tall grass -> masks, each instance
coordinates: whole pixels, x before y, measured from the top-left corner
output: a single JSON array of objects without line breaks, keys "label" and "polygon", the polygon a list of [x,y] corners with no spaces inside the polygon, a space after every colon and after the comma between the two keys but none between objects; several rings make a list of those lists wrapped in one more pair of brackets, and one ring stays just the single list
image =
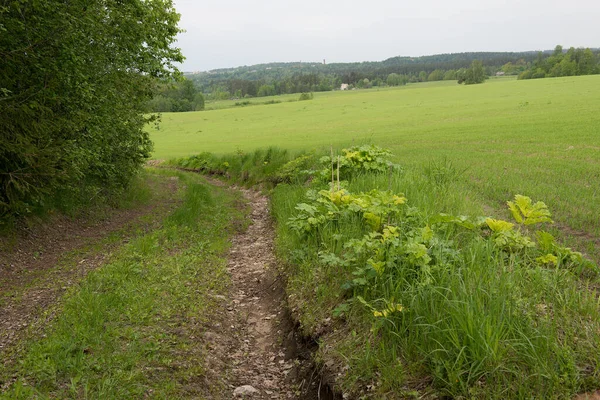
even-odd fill
[{"label": "tall grass", "polygon": [[111,256],[107,264],[89,274],[83,282],[71,288],[56,312],[56,319],[46,330],[43,336],[32,339],[26,346],[18,365],[0,364],[0,381],[6,382],[16,377],[16,382],[0,395],[2,399],[59,398],[113,399],[153,398],[210,398],[223,389],[217,382],[207,388],[203,381],[205,348],[198,338],[203,334],[203,326],[220,310],[214,295],[225,293],[228,281],[223,252],[228,246],[227,238],[232,229],[232,221],[242,218],[233,205],[236,200],[230,193],[217,189],[210,189],[195,175],[166,171],[155,171],[178,179],[184,189],[182,205],[164,220],[158,229],[133,239]]},{"label": "tall grass", "polygon": [[[368,268],[375,254],[353,256],[352,241],[366,240],[373,230],[367,219],[357,214],[343,213],[300,235],[289,222],[302,212],[299,203],[318,204],[326,199],[311,203],[314,194],[307,197],[307,190],[328,187],[316,172],[305,183],[281,183],[272,190],[272,210],[277,223],[277,247],[279,255],[289,266],[288,294],[290,306],[299,319],[306,334],[321,337],[321,356],[330,367],[337,364],[340,378],[336,381],[342,391],[369,398],[387,399],[433,394],[458,398],[570,398],[577,393],[600,388],[600,308],[597,300],[598,268],[587,264],[591,270],[572,268],[566,263],[554,266],[535,261],[541,248],[514,250],[500,249],[489,231],[431,222],[441,213],[464,216],[469,221],[485,214],[477,199],[469,197],[462,185],[462,171],[443,159],[384,174],[356,173],[343,185],[350,195],[369,192],[374,189],[402,194],[409,200],[402,214],[383,222],[399,227],[400,250],[417,237],[422,228],[431,227],[433,240],[422,239],[431,262],[413,262],[408,254],[387,246],[387,261],[381,274]],[[256,172],[252,175],[270,181],[273,171]],[[313,155],[312,171],[319,170],[318,157]],[[255,168],[262,168],[259,163],[249,163]],[[370,241],[374,247],[382,238]],[[236,174],[245,174],[242,165]]]},{"label": "tall grass", "polygon": [[293,151],[304,151],[315,148],[350,145],[370,141],[393,150],[399,163],[406,167],[427,167],[432,160],[448,159],[458,171],[465,171],[459,179],[463,191],[500,215],[505,212],[504,202],[519,193],[545,201],[554,212],[557,224],[574,234],[565,235],[556,230],[552,232],[571,246],[578,246],[600,261],[600,206],[598,184],[600,173],[600,145],[598,133],[600,129],[600,75],[532,80],[490,80],[481,85],[462,86],[450,81],[413,84],[398,88],[316,93],[313,101],[189,113],[164,114],[160,130],[151,131],[156,151],[153,156],[160,159],[187,156],[203,151],[225,154],[238,149],[248,153],[259,147],[276,146]]}]

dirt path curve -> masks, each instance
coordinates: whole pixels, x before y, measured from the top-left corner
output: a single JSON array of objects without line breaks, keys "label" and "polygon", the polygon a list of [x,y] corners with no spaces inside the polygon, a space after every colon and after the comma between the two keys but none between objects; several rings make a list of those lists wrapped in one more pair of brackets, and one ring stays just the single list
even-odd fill
[{"label": "dirt path curve", "polygon": [[[50,223],[46,223],[36,227],[30,232],[22,233],[14,245],[6,244],[7,238],[0,239],[0,358],[5,362],[14,362],[14,346],[24,337],[30,335],[38,335],[43,328],[53,317],[53,307],[57,301],[69,288],[81,280],[91,271],[99,267],[109,258],[111,251],[119,246],[119,241],[102,243],[112,234],[120,234],[120,240],[125,241],[138,229],[151,230],[158,221],[178,204],[179,200],[176,196],[178,185],[176,179],[162,179],[155,189],[156,194],[149,204],[131,209],[112,209],[99,219],[57,217]],[[144,217],[150,215],[154,218],[141,222]]]},{"label": "dirt path curve", "polygon": [[233,323],[226,329],[231,329],[232,341],[225,361],[230,367],[227,384],[229,392],[228,398],[277,399],[301,399],[305,400],[323,398],[317,394],[319,382],[317,378],[309,379],[315,375],[310,364],[310,356],[302,350],[297,339],[285,307],[284,300],[283,282],[280,278],[274,253],[274,233],[269,213],[269,206],[267,198],[258,192],[240,188],[251,209],[251,224],[247,230],[233,239],[228,260],[228,269],[232,277],[231,302],[228,307]]}]

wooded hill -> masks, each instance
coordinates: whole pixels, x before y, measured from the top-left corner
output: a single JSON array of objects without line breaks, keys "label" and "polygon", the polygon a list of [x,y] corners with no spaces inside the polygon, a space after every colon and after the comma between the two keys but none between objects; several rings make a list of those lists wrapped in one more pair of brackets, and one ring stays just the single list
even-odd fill
[{"label": "wooded hill", "polygon": [[[326,91],[338,88],[344,83],[358,87],[367,87],[385,85],[394,85],[429,80],[456,79],[456,72],[464,68],[468,68],[474,60],[481,60],[489,76],[501,70],[508,63],[516,67],[508,73],[518,74],[529,68],[538,57],[539,52],[529,51],[527,52],[476,52],[434,55],[418,57],[394,57],[378,62],[337,63],[327,64],[316,62],[271,63],[211,70],[207,72],[185,73],[186,77],[192,80],[201,91],[209,95],[209,99],[251,96],[259,96],[314,91]],[[545,57],[552,55],[552,49],[540,53]],[[598,57],[599,50],[594,48],[593,53]]]}]

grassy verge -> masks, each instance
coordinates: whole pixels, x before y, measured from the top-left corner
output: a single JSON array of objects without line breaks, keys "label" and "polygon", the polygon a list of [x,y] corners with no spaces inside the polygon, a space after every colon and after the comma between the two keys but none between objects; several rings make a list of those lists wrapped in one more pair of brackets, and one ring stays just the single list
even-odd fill
[{"label": "grassy verge", "polygon": [[248,153],[259,147],[276,146],[295,151],[334,146],[349,146],[356,143],[371,142],[392,149],[402,166],[420,168],[433,160],[451,159],[461,170],[467,169],[462,178],[463,187],[499,214],[505,211],[504,203],[516,194],[524,194],[544,201],[554,213],[557,224],[570,232],[560,238],[593,254],[600,263],[600,202],[597,182],[600,178],[600,147],[598,137],[600,129],[600,75],[531,80],[491,79],[484,84],[463,86],[450,81],[419,83],[395,88],[324,92],[316,93],[312,101],[276,104],[267,106],[241,107],[204,112],[164,114],[160,129],[150,132],[156,144],[154,157],[161,159],[188,156],[204,151],[223,154],[238,150]]},{"label": "grassy verge", "polygon": [[[9,298],[19,298],[27,288],[34,287],[49,276],[53,275],[60,270],[67,271],[71,270],[75,271],[82,258],[89,258],[106,251],[129,237],[144,234],[172,208],[178,197],[173,195],[175,184],[169,185],[168,178],[144,172],[133,181],[128,190],[120,196],[113,199],[112,204],[97,204],[85,210],[81,209],[69,214],[58,214],[52,213],[41,218],[22,220],[39,236],[53,236],[48,232],[58,225],[69,234],[69,244],[74,244],[75,250],[65,250],[64,246],[58,250],[61,254],[56,261],[49,261],[54,267],[26,268],[17,283],[4,281],[7,276],[0,276],[0,306]],[[21,230],[13,229],[0,236],[0,248],[6,252],[13,252],[20,242],[29,242]],[[112,221],[123,225],[102,236],[82,239],[76,236],[83,230]],[[42,257],[47,253],[51,253],[57,250],[53,242],[49,244],[40,239],[41,243],[35,247],[34,259],[47,261]],[[144,211],[152,207],[152,212],[144,215]],[[98,232],[104,232],[102,226]],[[138,213],[142,215],[138,218]]]},{"label": "grassy verge", "polygon": [[525,198],[515,197],[515,216],[506,221],[487,217],[478,200],[462,185],[461,172],[448,163],[401,169],[388,167],[385,154],[369,147],[346,152],[340,163],[341,182],[328,185],[338,166],[331,171],[327,157],[322,164],[316,155],[303,155],[292,160],[289,154],[273,149],[252,154],[218,157],[203,155],[173,163],[209,172],[224,174],[243,182],[261,182],[273,186],[272,205],[277,224],[277,246],[280,257],[289,265],[288,293],[290,306],[307,335],[320,339],[319,358],[334,375],[337,388],[358,398],[391,399],[421,396],[463,398],[565,398],[600,387],[600,308],[597,301],[598,267],[582,255],[563,246],[546,232],[550,225],[550,215],[544,204],[529,203]]},{"label": "grassy verge", "polygon": [[224,292],[228,283],[223,255],[228,245],[228,234],[232,232],[234,221],[243,218],[234,206],[238,199],[228,192],[207,187],[196,175],[158,171],[156,173],[176,176],[185,186],[184,203],[163,221],[159,228],[136,238],[114,254],[106,265],[88,275],[86,279],[69,291],[56,312],[58,316],[47,330],[46,336],[29,342],[19,365],[2,366],[0,376],[4,382],[15,376],[19,378],[0,396],[0,398],[84,398],[115,399],[148,397],[157,398],[208,397],[222,388],[205,383],[206,372],[203,368],[204,349],[197,339],[203,332],[203,325],[218,312],[214,295]]}]

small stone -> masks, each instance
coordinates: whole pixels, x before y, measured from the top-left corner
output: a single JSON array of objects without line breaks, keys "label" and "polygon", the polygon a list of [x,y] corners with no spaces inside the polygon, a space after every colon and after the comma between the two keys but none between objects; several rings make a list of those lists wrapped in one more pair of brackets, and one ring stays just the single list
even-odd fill
[{"label": "small stone", "polygon": [[255,394],[258,394],[259,392],[257,389],[250,385],[245,385],[243,386],[237,387],[234,391],[234,396],[238,397],[251,396]]}]

